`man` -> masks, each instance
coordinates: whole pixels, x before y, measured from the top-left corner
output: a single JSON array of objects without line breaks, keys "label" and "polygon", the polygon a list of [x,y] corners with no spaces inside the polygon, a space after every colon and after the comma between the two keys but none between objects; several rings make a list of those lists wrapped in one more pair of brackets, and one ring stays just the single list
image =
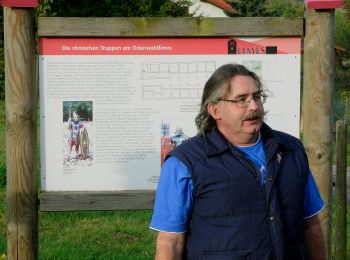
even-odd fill
[{"label": "man", "polygon": [[199,134],[172,150],[163,165],[157,191],[153,216],[149,227],[158,231],[156,259],[235,259],[266,260],[275,259],[284,260],[313,259],[321,260],[325,258],[321,229],[317,214],[324,206],[309,168],[307,158],[301,141],[287,134],[273,130],[263,122],[264,111],[263,104],[267,100],[258,76],[241,65],[235,64],[226,64],[217,69],[206,83],[203,93],[200,112],[195,119]]},{"label": "man", "polygon": [[83,128],[85,126],[81,123],[79,115],[74,111],[73,114],[73,120],[69,119],[68,122],[68,130],[70,131],[70,135],[68,139],[68,147],[69,151],[68,160],[70,160],[73,146],[75,146],[76,155],[76,159],[78,159],[79,155],[80,137],[80,132]]},{"label": "man", "polygon": [[175,131],[175,136],[174,134],[171,138],[171,141],[173,145],[173,147],[175,147],[181,144],[187,140],[188,138],[188,136],[183,133],[183,129],[181,127],[177,127]]}]

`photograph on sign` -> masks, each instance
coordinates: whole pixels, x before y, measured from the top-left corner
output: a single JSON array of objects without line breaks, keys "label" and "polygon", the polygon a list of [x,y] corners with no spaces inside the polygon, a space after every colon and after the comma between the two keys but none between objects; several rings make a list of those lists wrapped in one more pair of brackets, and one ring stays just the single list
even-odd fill
[{"label": "photograph on sign", "polygon": [[239,63],[254,71],[261,79],[268,97],[264,106],[267,113],[264,120],[273,128],[299,137],[300,105],[300,38],[292,37],[239,38],[229,37],[206,37],[201,38],[40,38],[39,74],[40,80],[41,155],[41,187],[43,191],[102,191],[125,190],[156,190],[159,177],[160,168],[166,156],[172,149],[197,133],[194,120],[199,110],[204,84],[219,66],[229,63]]},{"label": "photograph on sign", "polygon": [[93,140],[89,138],[89,132],[91,137],[93,134],[93,108],[92,101],[63,101],[63,123],[62,127],[63,131],[63,164],[65,167],[88,166],[92,166],[93,154]]}]

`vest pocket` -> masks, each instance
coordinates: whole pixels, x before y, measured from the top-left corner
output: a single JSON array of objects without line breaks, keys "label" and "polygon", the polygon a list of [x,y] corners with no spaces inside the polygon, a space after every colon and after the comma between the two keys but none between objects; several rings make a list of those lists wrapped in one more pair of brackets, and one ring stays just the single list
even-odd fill
[{"label": "vest pocket", "polygon": [[245,260],[249,260],[251,252],[247,250],[241,250],[239,251],[207,251],[202,254],[199,259],[202,260]]},{"label": "vest pocket", "polygon": [[302,245],[298,246],[290,247],[292,246],[286,247],[286,251],[285,255],[286,255],[284,259],[287,260],[307,260],[309,259],[306,247]]},{"label": "vest pocket", "polygon": [[308,257],[307,250],[305,246],[300,246],[298,247],[301,258],[301,259],[305,260],[309,259]]}]

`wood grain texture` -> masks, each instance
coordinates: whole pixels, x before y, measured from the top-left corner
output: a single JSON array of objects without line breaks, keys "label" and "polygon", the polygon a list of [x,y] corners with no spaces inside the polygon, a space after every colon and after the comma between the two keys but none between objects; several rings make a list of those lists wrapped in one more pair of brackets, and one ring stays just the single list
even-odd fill
[{"label": "wood grain texture", "polygon": [[161,36],[166,37],[179,36],[190,37],[213,36],[295,36],[303,35],[303,18],[267,17],[220,18],[155,18],[95,18],[55,17],[39,17],[38,22],[38,35],[44,37],[57,37],[61,36],[80,37],[144,37]]},{"label": "wood grain texture", "polygon": [[303,111],[304,145],[309,158],[310,167],[313,173],[322,197],[325,201],[326,207],[320,215],[324,237],[327,249],[327,255],[330,256],[330,230],[331,220],[330,215],[331,201],[330,197],[331,191],[331,156],[332,134],[332,109],[331,105],[332,93],[334,82],[334,47],[333,42],[334,10],[329,10],[321,12],[308,10],[306,14],[306,23],[304,45],[304,68]]},{"label": "wood grain texture", "polygon": [[149,190],[132,190],[128,191],[98,192],[43,192],[39,195],[40,201],[40,211],[71,211],[94,210],[127,210],[148,209],[152,209],[154,203],[155,191]]},{"label": "wood grain texture", "polygon": [[6,154],[7,176],[7,229],[8,247],[7,249],[8,259],[37,259],[38,253],[38,224],[37,201],[36,153],[36,113],[37,97],[38,93],[36,81],[36,63],[34,39],[34,18],[33,11],[29,9],[21,9],[4,7],[4,24],[5,62],[5,94],[6,116]]},{"label": "wood grain texture", "polygon": [[336,250],[335,255],[335,260],[345,260],[347,252],[347,218],[346,220],[347,212],[347,180],[346,176],[347,172],[347,125],[345,120],[340,120],[336,122],[336,196],[335,196],[337,205],[336,210],[336,241],[335,245]]}]

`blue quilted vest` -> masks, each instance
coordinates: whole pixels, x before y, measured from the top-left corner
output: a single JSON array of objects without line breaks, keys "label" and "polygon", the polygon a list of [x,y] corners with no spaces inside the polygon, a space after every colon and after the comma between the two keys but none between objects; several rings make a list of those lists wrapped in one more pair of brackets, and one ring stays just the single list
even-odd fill
[{"label": "blue quilted vest", "polygon": [[197,135],[171,151],[170,156],[174,156],[181,160],[188,168],[191,174],[193,182],[193,207],[186,242],[185,259],[219,259],[262,260],[268,259],[289,260],[307,259],[304,244],[303,212],[304,196],[309,170],[307,158],[302,143],[297,139],[284,133],[273,130],[264,123],[261,132],[265,148],[267,167],[265,186],[261,185],[258,171],[254,165],[243,153],[226,141],[219,131],[215,129],[205,135]]}]

